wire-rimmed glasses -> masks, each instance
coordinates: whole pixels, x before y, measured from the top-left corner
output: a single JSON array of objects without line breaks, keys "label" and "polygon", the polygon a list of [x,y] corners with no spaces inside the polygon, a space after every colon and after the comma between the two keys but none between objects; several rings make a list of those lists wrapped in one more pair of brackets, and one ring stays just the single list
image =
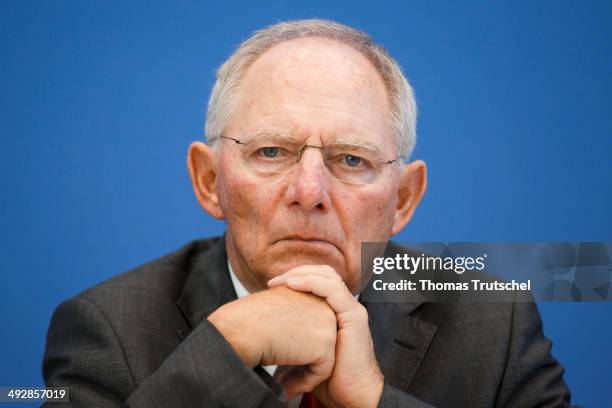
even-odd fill
[{"label": "wire-rimmed glasses", "polygon": [[386,160],[379,149],[368,143],[335,142],[322,146],[308,145],[291,138],[276,135],[254,137],[249,140],[242,140],[222,135],[220,137],[234,142],[242,147],[243,159],[247,167],[260,174],[269,175],[287,173],[294,169],[301,159],[306,149],[311,148],[320,150],[327,168],[336,179],[352,184],[371,184],[377,181],[387,165],[398,163],[403,157],[399,156],[391,160]]}]

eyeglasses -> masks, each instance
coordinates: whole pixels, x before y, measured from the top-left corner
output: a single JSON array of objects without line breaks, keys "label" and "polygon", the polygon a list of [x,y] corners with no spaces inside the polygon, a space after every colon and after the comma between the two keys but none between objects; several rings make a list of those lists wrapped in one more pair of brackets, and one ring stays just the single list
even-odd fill
[{"label": "eyeglasses", "polygon": [[359,144],[343,143],[333,143],[322,146],[307,145],[292,139],[283,137],[271,137],[261,136],[245,141],[221,135],[223,139],[232,140],[243,148],[242,157],[246,166],[252,170],[263,175],[271,175],[289,172],[297,166],[307,148],[319,149],[322,153],[325,165],[331,174],[338,180],[352,184],[371,184],[379,180],[386,166],[397,162],[404,157],[400,156],[392,160],[384,160],[381,152],[377,149]]}]

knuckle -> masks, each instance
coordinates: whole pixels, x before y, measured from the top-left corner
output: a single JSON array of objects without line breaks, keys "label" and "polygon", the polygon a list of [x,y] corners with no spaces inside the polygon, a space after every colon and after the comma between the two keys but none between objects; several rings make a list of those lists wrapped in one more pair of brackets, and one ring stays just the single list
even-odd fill
[{"label": "knuckle", "polygon": [[328,357],[334,355],[335,350],[336,338],[337,340],[336,331],[334,327],[334,330],[331,330],[327,332],[327,336],[326,336],[324,344],[328,345],[327,346],[326,348],[328,351]]},{"label": "knuckle", "polygon": [[319,346],[318,345],[319,358],[324,361],[328,361],[329,359],[334,357],[335,350],[336,336],[336,332],[335,327],[334,329],[320,330],[315,336],[316,342]]},{"label": "knuckle", "polygon": [[327,271],[328,272],[334,272],[334,269],[329,265],[323,265],[323,270]]},{"label": "knuckle", "polygon": [[335,324],[336,320],[336,316],[335,311],[328,305],[330,304],[325,303],[326,314],[325,315],[326,320],[331,324]]},{"label": "knuckle", "polygon": [[324,324],[320,326],[325,329],[323,331],[335,341],[337,326],[337,322],[335,314],[332,310],[331,312],[326,313],[324,319]]},{"label": "knuckle", "polygon": [[338,275],[333,267],[332,267],[328,265],[324,265],[323,268],[324,272],[331,275],[335,277],[339,276]]},{"label": "knuckle", "polygon": [[358,318],[363,321],[368,321],[368,314],[367,310],[362,304],[358,303],[358,304],[356,307],[355,311],[357,318]]}]

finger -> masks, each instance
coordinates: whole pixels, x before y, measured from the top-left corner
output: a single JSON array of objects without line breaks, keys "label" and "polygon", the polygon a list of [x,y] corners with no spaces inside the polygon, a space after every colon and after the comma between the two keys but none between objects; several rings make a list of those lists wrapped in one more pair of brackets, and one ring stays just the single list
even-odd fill
[{"label": "finger", "polygon": [[359,304],[354,298],[344,283],[314,275],[302,275],[289,277],[285,282],[286,286],[294,290],[304,292],[309,292],[317,296],[324,298],[329,305],[337,314],[341,314],[350,312]]},{"label": "finger", "polygon": [[301,366],[278,365],[274,372],[273,377],[279,384],[284,384],[290,376],[296,375],[296,371],[302,370],[302,366]]},{"label": "finger", "polygon": [[308,366],[290,366],[284,365],[282,366],[278,366],[274,373],[273,377],[278,383],[284,387],[288,383],[291,378],[298,377],[302,377],[304,369]]},{"label": "finger", "polygon": [[338,280],[342,280],[342,278],[335,270],[335,269],[328,265],[316,265],[303,265],[290,269],[282,274],[275,277],[270,280],[272,282],[285,279],[289,276],[292,276],[310,273],[311,274],[315,274],[319,276],[332,278]]},{"label": "finger", "polygon": [[311,276],[315,276],[321,279],[324,279],[330,282],[343,282],[340,280],[338,280],[330,276],[315,272],[301,271],[293,271],[295,272],[285,274],[277,277],[267,282],[269,288],[272,288],[285,285],[287,280],[295,277],[306,276],[310,275]]},{"label": "finger", "polygon": [[287,394],[289,401],[297,395],[304,393],[313,391],[318,385],[322,383],[330,377],[334,366],[334,360],[333,355],[318,364],[314,364],[307,366],[303,366],[290,371],[290,375],[286,375],[283,383],[281,383]]},{"label": "finger", "polygon": [[312,274],[323,277],[340,281],[342,281],[341,276],[331,267],[327,265],[303,265],[298,267],[290,269],[290,270],[269,280],[268,282],[268,286],[273,287],[283,285],[286,280],[290,277],[294,276],[298,276],[306,274]]}]

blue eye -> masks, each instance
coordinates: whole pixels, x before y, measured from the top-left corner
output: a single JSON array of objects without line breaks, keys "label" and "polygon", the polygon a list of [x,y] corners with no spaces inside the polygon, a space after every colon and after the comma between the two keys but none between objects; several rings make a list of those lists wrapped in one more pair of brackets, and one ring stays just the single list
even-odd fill
[{"label": "blue eye", "polygon": [[265,147],[260,149],[260,153],[265,157],[269,158],[273,158],[277,157],[280,151],[281,150],[277,147]]},{"label": "blue eye", "polygon": [[345,163],[349,166],[351,167],[355,167],[361,165],[362,163],[362,158],[361,158],[357,156],[350,155],[346,155],[344,158]]}]

